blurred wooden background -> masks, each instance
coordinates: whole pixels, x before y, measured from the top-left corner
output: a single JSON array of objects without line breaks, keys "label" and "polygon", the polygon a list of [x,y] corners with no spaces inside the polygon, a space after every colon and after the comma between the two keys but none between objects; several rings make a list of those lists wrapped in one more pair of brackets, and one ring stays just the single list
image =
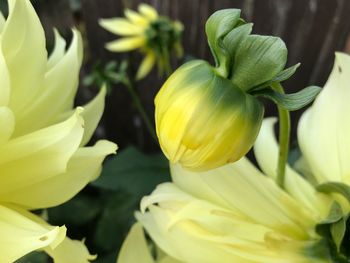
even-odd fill
[{"label": "blurred wooden background", "polygon": [[[276,35],[282,38],[286,43],[289,49],[289,55],[288,66],[300,62],[302,64],[295,76],[286,83],[287,92],[293,92],[311,84],[322,86],[325,82],[333,64],[335,51],[350,51],[349,41],[350,25],[350,0],[202,0],[144,0],[152,5],[162,14],[181,21],[185,26],[183,44],[186,53],[199,58],[211,59],[204,32],[204,24],[209,15],[216,10],[226,8],[241,8],[244,19],[254,22],[254,32],[260,34]],[[56,27],[62,32],[69,34],[69,27],[76,26],[82,31],[86,38],[86,63],[82,71],[83,76],[90,70],[92,64],[98,60],[107,61],[120,59],[120,55],[113,54],[104,49],[105,42],[116,38],[98,26],[97,22],[99,18],[122,16],[123,7],[136,8],[141,0],[36,0],[34,4],[43,22],[49,38],[52,38],[52,26]],[[117,142],[121,147],[130,143],[139,143],[149,150],[156,147],[138,120],[137,114],[125,89],[121,87],[114,87],[112,93],[107,100],[107,106],[104,118],[105,136]],[[163,82],[159,80],[154,72],[146,79],[140,83],[139,91],[149,114],[153,116],[153,98]],[[276,114],[273,105],[269,104],[267,114]],[[300,116],[300,112],[292,113],[295,122]],[[80,95],[89,94],[85,89]],[[294,133],[296,126],[294,122]]]}]

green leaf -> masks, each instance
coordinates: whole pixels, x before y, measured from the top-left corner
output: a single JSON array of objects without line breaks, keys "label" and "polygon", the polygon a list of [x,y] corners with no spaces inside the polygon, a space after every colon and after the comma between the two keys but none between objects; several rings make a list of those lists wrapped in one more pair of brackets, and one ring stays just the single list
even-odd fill
[{"label": "green leaf", "polygon": [[240,18],[241,11],[238,9],[224,9],[216,12],[210,16],[206,23],[205,29],[208,39],[208,43],[215,60],[216,66],[219,70],[223,77],[227,77],[229,70],[229,66],[231,62],[230,56],[223,43],[223,38],[237,25],[241,25],[242,21]]},{"label": "green leaf", "polygon": [[288,79],[295,73],[297,69],[300,65],[300,63],[297,64],[286,69],[277,74],[275,77],[268,81],[262,84],[257,86],[253,89],[254,91],[262,89],[270,86],[274,83],[279,83]]},{"label": "green leaf", "polygon": [[265,89],[252,92],[251,94],[255,96],[261,96],[269,99],[273,101],[277,104],[286,109],[292,111],[298,110],[304,107],[313,101],[318,94],[321,90],[321,88],[316,86],[310,86],[296,93],[288,94],[283,94],[276,91],[270,88]]},{"label": "green leaf", "polygon": [[123,242],[129,228],[134,221],[134,211],[138,209],[139,201],[136,197],[130,194],[123,191],[119,191],[112,194],[105,194],[105,200],[104,205],[102,213],[97,222],[93,240],[94,244],[100,251],[107,252],[116,252]]},{"label": "green leaf", "polygon": [[36,251],[27,255],[16,261],[14,262],[17,263],[45,263],[49,262],[49,258],[45,253],[41,252],[36,252]]},{"label": "green leaf", "polygon": [[345,236],[346,230],[346,220],[343,216],[340,220],[332,224],[330,229],[332,238],[336,246],[338,252],[340,251],[340,247],[342,243]]},{"label": "green leaf", "polygon": [[236,54],[234,58],[234,65],[231,79],[234,84],[243,90],[247,91],[259,85],[272,79],[285,68],[287,57],[287,49],[285,43],[278,37],[254,35],[250,35],[242,41],[236,51]]},{"label": "green leaf", "polygon": [[104,189],[115,190],[123,189],[130,193],[133,193],[140,197],[150,193],[157,184],[170,180],[169,171],[169,167],[167,159],[161,154],[145,155],[132,146],[120,152],[115,158],[109,159],[105,164],[101,175],[97,180],[91,183],[91,185]]},{"label": "green leaf", "polygon": [[337,182],[327,182],[329,183],[324,183],[317,186],[316,185],[316,190],[320,191],[318,192],[328,193],[326,194],[332,193],[336,193],[341,195],[348,200],[349,203],[350,201],[350,186],[347,185],[343,183]]},{"label": "green leaf", "polygon": [[50,222],[55,225],[60,225],[65,224],[77,226],[81,226],[87,224],[95,219],[98,214],[101,210],[100,204],[96,198],[81,194],[75,197],[66,203],[56,207],[48,209],[48,213]]}]

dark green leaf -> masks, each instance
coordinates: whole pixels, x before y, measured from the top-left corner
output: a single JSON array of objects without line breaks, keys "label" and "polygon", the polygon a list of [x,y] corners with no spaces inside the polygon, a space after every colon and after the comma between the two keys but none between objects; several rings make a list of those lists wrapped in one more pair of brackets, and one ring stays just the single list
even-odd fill
[{"label": "dark green leaf", "polygon": [[252,95],[264,97],[270,99],[282,107],[290,111],[298,110],[304,107],[313,101],[318,94],[321,90],[321,88],[316,86],[310,86],[296,93],[288,94],[283,94],[276,91],[270,88],[265,89],[252,92]]},{"label": "dark green leaf", "polygon": [[240,15],[241,11],[238,9],[224,9],[216,12],[210,16],[206,23],[205,29],[207,36],[209,45],[215,60],[216,66],[222,69],[223,74],[227,76],[229,72],[230,58],[228,52],[225,48],[223,43],[223,39],[237,24],[241,24]]},{"label": "dark green leaf", "polygon": [[120,247],[131,224],[133,223],[134,219],[133,215],[134,211],[138,209],[139,200],[130,194],[120,191],[115,193],[107,196],[103,211],[97,222],[96,228],[93,240],[94,243],[100,251],[107,252],[115,252]]},{"label": "dark green leaf", "polygon": [[92,185],[100,188],[114,190],[122,189],[141,197],[142,196],[150,193],[157,184],[170,180],[169,173],[169,167],[167,159],[161,154],[145,155],[132,146],[119,153],[115,158],[109,159],[105,164],[101,175],[98,180],[92,182]]},{"label": "dark green leaf", "polygon": [[48,209],[48,213],[50,222],[55,225],[59,225],[66,224],[70,225],[79,226],[86,224],[94,220],[101,209],[99,202],[96,198],[84,195],[78,195],[72,199],[68,202],[59,206],[52,208]]},{"label": "dark green leaf", "polygon": [[234,84],[243,90],[247,91],[259,85],[272,79],[285,68],[287,57],[287,49],[285,43],[278,37],[254,35],[250,35],[241,42],[235,53],[233,71],[231,79]]},{"label": "dark green leaf", "polygon": [[318,192],[328,193],[326,194],[332,193],[336,193],[341,195],[348,200],[349,203],[350,201],[350,186],[347,185],[343,183],[337,182],[327,182],[329,183],[324,183],[317,186],[316,185],[316,190],[320,191]]},{"label": "dark green leaf", "polygon": [[45,253],[41,252],[33,252],[29,254],[14,262],[17,263],[45,263],[49,262],[49,258]]}]

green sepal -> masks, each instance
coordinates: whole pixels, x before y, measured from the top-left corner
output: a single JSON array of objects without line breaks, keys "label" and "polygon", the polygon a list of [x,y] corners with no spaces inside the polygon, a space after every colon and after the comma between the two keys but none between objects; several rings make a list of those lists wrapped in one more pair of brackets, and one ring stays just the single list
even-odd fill
[{"label": "green sepal", "polygon": [[334,201],[331,206],[330,210],[327,217],[318,224],[319,225],[326,225],[334,223],[340,220],[343,216],[344,215],[341,207],[339,203],[335,201]]},{"label": "green sepal", "polygon": [[345,198],[346,198],[349,203],[350,201],[350,186],[347,185],[343,183],[337,182],[326,182],[328,183],[318,184],[320,185],[316,186],[316,190],[320,192],[329,194],[330,193],[336,193],[341,195]]},{"label": "green sepal", "polygon": [[254,91],[262,89],[270,86],[274,83],[279,83],[288,79],[294,74],[299,67],[300,65],[300,63],[298,63],[286,69],[277,74],[275,77],[268,81],[264,83],[253,88]]},{"label": "green sepal", "polygon": [[342,243],[345,236],[346,230],[346,218],[344,217],[343,216],[340,220],[332,224],[330,228],[331,235],[334,242],[336,246],[337,250],[337,252],[340,252],[340,248]]},{"label": "green sepal", "polygon": [[231,60],[230,56],[223,43],[223,38],[237,25],[241,25],[243,20],[240,17],[241,10],[237,9],[224,9],[216,12],[210,16],[206,23],[205,29],[208,40],[209,46],[214,57],[217,69],[222,77],[227,77],[229,73]]},{"label": "green sepal", "polygon": [[233,69],[232,70],[231,79],[233,83],[244,91],[248,91],[259,85],[272,79],[284,69],[287,59],[287,54],[288,52],[285,43],[278,37],[255,35],[250,35],[242,41],[241,40],[235,53]]},{"label": "green sepal", "polygon": [[224,37],[223,42],[227,51],[228,51],[232,59],[231,63],[234,64],[234,58],[238,48],[240,44],[244,39],[248,37],[252,30],[253,24],[251,23],[248,23],[238,26],[231,31]]},{"label": "green sepal", "polygon": [[316,86],[310,86],[298,92],[290,94],[283,94],[276,91],[271,88],[268,88],[251,92],[251,95],[264,97],[271,100],[282,107],[289,111],[293,111],[298,110],[304,107],[313,101],[318,94],[321,90],[321,88]]}]

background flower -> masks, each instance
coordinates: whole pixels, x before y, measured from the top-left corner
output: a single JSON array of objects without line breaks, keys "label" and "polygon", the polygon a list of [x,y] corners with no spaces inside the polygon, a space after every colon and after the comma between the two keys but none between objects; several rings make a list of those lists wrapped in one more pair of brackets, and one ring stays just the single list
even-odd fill
[{"label": "background flower", "polygon": [[170,59],[170,53],[174,50],[176,51],[178,56],[182,57],[181,36],[183,29],[182,24],[178,21],[171,21],[168,17],[159,16],[156,10],[152,7],[143,3],[138,6],[138,12],[128,9],[124,10],[125,18],[100,19],[100,25],[107,30],[122,37],[120,39],[107,43],[106,48],[111,51],[116,52],[124,52],[138,49],[146,55],[139,67],[136,77],[138,79],[144,78],[151,70],[156,62],[161,74],[165,69],[169,75]]}]

